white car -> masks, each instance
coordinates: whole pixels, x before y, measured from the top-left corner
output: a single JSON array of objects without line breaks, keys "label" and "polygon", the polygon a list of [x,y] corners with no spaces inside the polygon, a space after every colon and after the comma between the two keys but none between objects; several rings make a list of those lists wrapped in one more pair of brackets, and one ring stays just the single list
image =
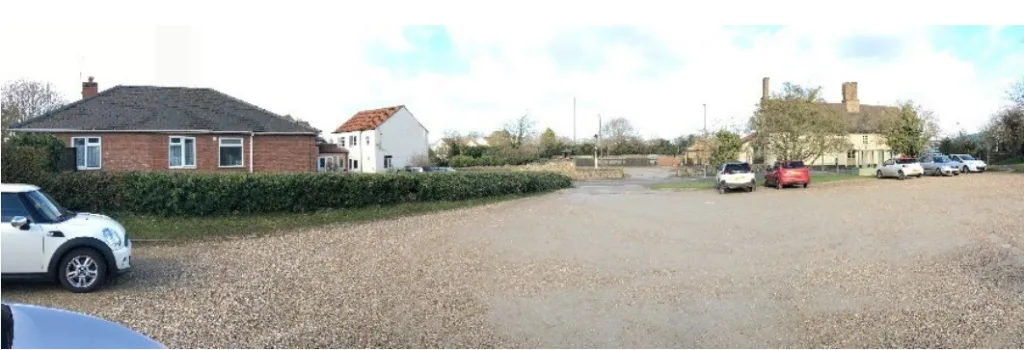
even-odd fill
[{"label": "white car", "polygon": [[983,172],[987,169],[987,164],[983,161],[972,156],[968,154],[951,154],[949,157],[953,160],[962,163],[961,168],[961,173],[978,172]]},{"label": "white car", "polygon": [[723,194],[732,189],[744,189],[749,192],[755,191],[757,186],[755,176],[749,164],[744,162],[729,162],[722,165],[717,174],[715,179],[718,191]]},{"label": "white car", "polygon": [[94,291],[111,278],[128,271],[131,266],[131,244],[122,225],[109,217],[96,214],[76,213],[63,208],[36,186],[20,184],[0,184],[2,219],[0,226],[2,273],[4,279],[23,278],[55,280],[72,292],[80,293]]},{"label": "white car", "polygon": [[898,178],[901,180],[911,176],[919,178],[923,175],[924,171],[922,166],[918,160],[913,158],[894,158],[886,161],[876,169],[876,177],[880,179],[882,178],[893,177]]}]

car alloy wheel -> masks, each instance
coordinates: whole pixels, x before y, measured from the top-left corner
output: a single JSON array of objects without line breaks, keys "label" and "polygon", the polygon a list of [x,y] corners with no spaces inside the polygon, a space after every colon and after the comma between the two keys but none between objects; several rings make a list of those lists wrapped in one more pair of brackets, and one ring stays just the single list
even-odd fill
[{"label": "car alloy wheel", "polygon": [[725,194],[726,192],[726,186],[724,182],[723,182],[719,184],[718,189],[719,194]]},{"label": "car alloy wheel", "polygon": [[876,171],[876,178],[880,179],[884,178],[883,177],[881,170],[877,170],[879,171]]},{"label": "car alloy wheel", "polygon": [[898,179],[900,180],[904,180],[906,178],[905,174],[902,170],[898,172]]},{"label": "car alloy wheel", "polygon": [[781,181],[777,181],[776,184],[776,189],[779,190],[783,189],[783,183]]},{"label": "car alloy wheel", "polygon": [[943,172],[938,168],[936,168],[935,173],[934,171],[933,176],[944,176]]},{"label": "car alloy wheel", "polygon": [[95,250],[87,248],[81,248],[73,251],[63,257],[59,266],[58,277],[62,285],[73,292],[78,293],[90,292],[98,288],[104,281],[107,275],[106,264],[103,258]]},{"label": "car alloy wheel", "polygon": [[802,183],[802,187],[805,189],[808,188],[809,184],[810,183],[805,183],[803,185]]},{"label": "car alloy wheel", "polygon": [[965,165],[966,166],[963,166],[961,170],[962,170],[961,172],[965,174],[969,172],[969,168]]},{"label": "car alloy wheel", "polygon": [[752,180],[750,187],[748,191],[750,192],[754,192],[756,190],[757,186],[756,180],[754,180],[753,182]]}]

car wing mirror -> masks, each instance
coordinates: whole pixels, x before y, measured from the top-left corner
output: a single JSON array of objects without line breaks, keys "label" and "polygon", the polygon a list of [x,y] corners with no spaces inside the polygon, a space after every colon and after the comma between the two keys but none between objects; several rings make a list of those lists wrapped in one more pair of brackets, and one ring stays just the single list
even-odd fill
[{"label": "car wing mirror", "polygon": [[14,216],[10,222],[11,226],[20,229],[27,229],[29,225],[29,221],[27,217],[21,216]]}]

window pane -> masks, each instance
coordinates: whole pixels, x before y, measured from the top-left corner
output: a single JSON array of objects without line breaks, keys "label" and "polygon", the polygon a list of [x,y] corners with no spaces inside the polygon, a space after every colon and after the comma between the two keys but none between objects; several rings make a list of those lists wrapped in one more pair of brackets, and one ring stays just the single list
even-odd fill
[{"label": "window pane", "polygon": [[181,138],[171,138],[170,141],[171,144],[177,144],[181,142]]},{"label": "window pane", "polygon": [[242,147],[220,147],[220,166],[243,166],[242,153]]},{"label": "window pane", "polygon": [[170,162],[170,166],[174,167],[182,165],[182,154],[180,145],[173,145],[168,149],[170,149],[169,158]]},{"label": "window pane", "polygon": [[221,138],[223,139],[219,140],[221,141],[221,145],[241,145],[243,140],[239,139]]},{"label": "window pane", "polygon": [[86,149],[84,145],[84,139],[81,145],[75,147],[76,153],[76,162],[78,167],[85,167],[86,161]]},{"label": "window pane", "polygon": [[195,166],[195,139],[184,139],[184,165],[189,166]]},{"label": "window pane", "polygon": [[85,144],[85,139],[83,138],[75,138],[77,139],[73,139],[73,146],[77,147],[78,146],[84,146]]},{"label": "window pane", "polygon": [[96,144],[100,143],[100,139],[98,138],[89,138],[88,141],[88,143],[92,144]]},{"label": "window pane", "polygon": [[94,167],[96,168],[100,167],[100,160],[101,154],[99,146],[87,146],[86,149],[87,153],[86,162],[87,167]]}]

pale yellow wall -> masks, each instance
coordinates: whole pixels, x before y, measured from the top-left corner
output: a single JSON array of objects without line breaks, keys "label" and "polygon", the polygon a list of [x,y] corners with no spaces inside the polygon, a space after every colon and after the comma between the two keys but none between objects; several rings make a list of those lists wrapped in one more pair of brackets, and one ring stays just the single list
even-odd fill
[{"label": "pale yellow wall", "polygon": [[[836,165],[838,160],[838,165],[843,166],[850,166],[876,164],[883,162],[893,156],[891,150],[885,143],[883,138],[878,134],[851,134],[847,136],[854,158],[848,158],[847,152],[832,153],[826,154],[814,161],[807,160],[809,165]],[[750,161],[752,158],[752,151],[748,142],[741,153],[748,158],[740,160]],[[769,154],[766,157],[766,161],[772,161],[776,159],[775,155]],[[865,144],[865,135],[867,138]]]}]

